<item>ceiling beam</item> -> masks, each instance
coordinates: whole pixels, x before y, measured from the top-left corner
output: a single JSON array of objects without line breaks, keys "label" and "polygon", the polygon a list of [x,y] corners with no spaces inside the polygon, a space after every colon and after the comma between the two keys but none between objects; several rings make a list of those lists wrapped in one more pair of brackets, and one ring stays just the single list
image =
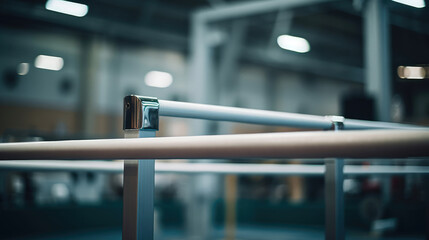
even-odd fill
[{"label": "ceiling beam", "polygon": [[317,4],[327,2],[331,2],[334,0],[287,0],[289,1],[281,0],[270,0],[268,1],[252,1],[229,4],[213,8],[197,10],[194,14],[194,18],[201,18],[201,20],[213,22],[214,21],[219,21],[237,18],[248,17],[254,15],[268,13],[276,11],[280,9],[289,9],[299,7],[307,6],[310,4]]},{"label": "ceiling beam", "polygon": [[67,27],[81,31],[121,38],[123,39],[141,41],[154,43],[171,48],[185,50],[187,43],[187,37],[149,28],[133,25],[115,22],[89,16],[78,18],[48,11],[41,8],[28,9],[12,4],[8,4],[0,9],[0,13],[4,16],[12,16],[30,20],[29,23],[32,21],[47,22],[55,25]]}]

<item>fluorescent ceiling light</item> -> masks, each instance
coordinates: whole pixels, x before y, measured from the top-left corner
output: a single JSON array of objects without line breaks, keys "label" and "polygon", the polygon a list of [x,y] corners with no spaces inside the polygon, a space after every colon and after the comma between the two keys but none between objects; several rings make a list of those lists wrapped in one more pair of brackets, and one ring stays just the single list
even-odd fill
[{"label": "fluorescent ceiling light", "polygon": [[82,17],[86,15],[88,12],[88,6],[84,4],[78,3],[62,0],[48,0],[46,3],[45,8],[48,10],[57,12],[74,16],[78,17]]},{"label": "fluorescent ceiling light", "polygon": [[50,70],[57,71],[61,70],[63,68],[64,62],[63,58],[59,57],[43,55],[40,55],[36,57],[35,62],[35,67],[37,68]]},{"label": "fluorescent ceiling light", "polygon": [[28,74],[29,70],[29,64],[27,63],[20,63],[17,68],[17,74],[20,75],[24,75]]},{"label": "fluorescent ceiling light", "polygon": [[156,71],[151,71],[147,73],[144,80],[145,84],[151,87],[163,88],[167,88],[168,87],[172,84],[173,80],[173,78],[171,74],[166,72]]},{"label": "fluorescent ceiling light", "polygon": [[429,70],[429,68],[427,69],[424,68],[426,67],[410,66],[399,66],[397,70],[398,72],[398,76],[403,79],[424,79],[426,76],[426,70]]},{"label": "fluorescent ceiling light", "polygon": [[425,6],[425,1],[423,0],[392,0],[392,1],[406,5],[411,6],[417,8],[424,8]]},{"label": "fluorescent ceiling light", "polygon": [[310,45],[306,39],[289,35],[282,35],[277,38],[277,42],[280,47],[284,49],[296,52],[303,53],[310,51]]}]

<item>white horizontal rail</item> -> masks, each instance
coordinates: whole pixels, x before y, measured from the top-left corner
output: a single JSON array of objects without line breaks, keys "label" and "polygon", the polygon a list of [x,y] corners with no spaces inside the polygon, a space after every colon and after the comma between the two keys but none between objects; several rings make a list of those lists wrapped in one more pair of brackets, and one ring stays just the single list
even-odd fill
[{"label": "white horizontal rail", "polygon": [[[240,122],[244,123],[268,125],[284,126],[301,128],[316,129],[328,129],[332,127],[332,122],[330,116],[321,116],[271,111],[251,109],[201,104],[181,102],[163,100],[159,100],[159,115],[164,116],[200,119],[220,121]],[[344,129],[350,130],[367,129],[419,129],[424,127],[393,123],[346,119],[344,121]]]},{"label": "white horizontal rail", "polygon": [[[325,171],[325,165],[287,164],[254,164],[220,163],[173,163],[157,162],[155,166],[155,172],[159,174],[219,174],[250,175],[275,175],[286,176],[290,175],[299,176],[322,176]],[[119,173],[123,173],[123,162],[117,161],[70,161],[64,160],[60,161],[52,160],[24,160],[20,161],[0,161],[0,171],[29,171],[33,172],[48,171],[61,171],[72,172],[77,171],[92,172]],[[362,175],[394,175],[417,174],[429,174],[429,166],[401,166],[371,165],[365,166],[349,165],[345,166],[344,173],[349,176]]]},{"label": "white horizontal rail", "polygon": [[17,161],[0,161],[0,171],[27,171],[36,172],[40,171],[44,172],[48,171],[85,172],[94,172],[117,173],[122,173],[124,163],[119,161],[79,161],[57,160],[21,160]]},{"label": "white horizontal rail", "polygon": [[403,157],[416,157],[429,156],[429,131],[421,130],[366,130],[368,131],[311,132],[274,133],[256,134],[202,136],[129,139],[83,140],[48,142],[9,143],[0,144],[0,160],[16,160],[39,159],[44,160],[89,159],[190,159],[211,158],[215,159],[234,158],[323,158],[327,157],[340,158],[380,158]]}]

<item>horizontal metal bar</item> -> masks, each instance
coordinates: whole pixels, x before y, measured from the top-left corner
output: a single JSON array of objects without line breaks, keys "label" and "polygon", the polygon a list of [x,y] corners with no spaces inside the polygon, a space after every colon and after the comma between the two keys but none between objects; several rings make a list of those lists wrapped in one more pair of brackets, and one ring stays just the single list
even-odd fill
[{"label": "horizontal metal bar", "polygon": [[[323,176],[325,169],[325,165],[287,164],[248,164],[226,163],[174,163],[156,162],[154,171],[158,174],[214,174],[255,175],[273,175],[286,176],[290,175],[299,176]],[[77,171],[92,172],[119,173],[123,173],[123,162],[119,161],[70,161],[64,160],[60,161],[52,160],[22,160],[20,161],[0,161],[0,171],[29,171],[33,172],[60,171],[73,172]],[[429,174],[429,166],[390,166],[370,165],[366,166],[346,165],[343,172],[348,176],[381,175],[395,175],[418,174]]]},{"label": "horizontal metal bar", "polygon": [[[271,111],[241,108],[192,103],[180,102],[163,100],[159,100],[159,115],[164,116],[200,119],[220,121],[240,122],[244,123],[268,125],[272,125],[293,127],[313,129],[330,129],[332,126],[332,120],[330,116],[321,116],[302,114]],[[380,122],[348,119],[344,119],[344,129],[350,130],[367,129],[419,129],[424,127],[403,124]]]},{"label": "horizontal metal bar", "polygon": [[37,172],[41,171],[44,172],[55,171],[78,172],[94,172],[117,173],[122,173],[124,168],[124,163],[121,161],[79,161],[57,160],[20,160],[18,161],[0,161],[0,171],[26,171]]},{"label": "horizontal metal bar", "polygon": [[420,130],[425,130],[429,129],[429,128],[421,126],[414,125],[404,124],[385,122],[373,121],[361,120],[349,119],[345,119],[344,122],[344,129],[347,130],[354,130],[375,129],[406,129],[413,130],[411,129]]},{"label": "horizontal metal bar", "polygon": [[429,174],[429,167],[427,166],[374,166],[368,165],[370,166],[361,166],[351,165],[347,166],[348,165],[344,166],[344,174],[348,176],[352,176],[377,175],[394,175],[417,174]]},{"label": "horizontal metal bar", "polygon": [[330,129],[332,124],[328,118],[321,116],[316,116],[300,114],[250,109],[202,104],[191,103],[171,101],[159,100],[160,107],[159,112],[160,116],[165,116],[200,119],[222,121],[239,122],[255,124],[272,125],[296,127],[322,129]]},{"label": "horizontal metal bar", "polygon": [[38,159],[46,160],[69,159],[154,159],[192,159],[211,158],[215,159],[234,158],[322,158],[326,157],[349,158],[380,158],[403,157],[420,157],[429,155],[429,131],[403,130],[366,130],[368,131],[315,132],[268,133],[262,134],[223,135],[207,136],[167,137],[158,138],[128,139],[84,140],[47,142],[7,143],[0,144],[0,160],[15,160]]}]

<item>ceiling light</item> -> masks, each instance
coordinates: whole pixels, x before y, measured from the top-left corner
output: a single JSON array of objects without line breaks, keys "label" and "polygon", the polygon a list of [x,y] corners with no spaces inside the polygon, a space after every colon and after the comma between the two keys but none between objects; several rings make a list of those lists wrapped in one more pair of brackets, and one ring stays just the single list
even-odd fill
[{"label": "ceiling light", "polygon": [[20,75],[24,75],[28,74],[29,70],[29,64],[27,63],[20,63],[17,68],[17,74]]},{"label": "ceiling light", "polygon": [[305,53],[310,51],[310,45],[306,39],[299,37],[288,35],[282,35],[277,38],[277,42],[280,47],[284,49],[292,51],[301,53]]},{"label": "ceiling light", "polygon": [[163,88],[167,88],[168,87],[172,84],[173,80],[173,78],[171,74],[166,72],[156,71],[151,71],[147,73],[144,80],[145,84],[151,87]]},{"label": "ceiling light", "polygon": [[43,55],[40,55],[36,57],[35,62],[35,67],[37,68],[50,70],[57,71],[61,70],[63,68],[64,62],[63,58],[59,57]]},{"label": "ceiling light", "polygon": [[392,1],[406,5],[411,6],[417,8],[424,8],[425,6],[425,1],[423,0],[392,0]]},{"label": "ceiling light", "polygon": [[86,15],[88,12],[88,6],[84,4],[72,2],[71,1],[59,0],[48,0],[46,3],[45,8],[48,10],[57,12],[74,16],[78,17],[82,17]]},{"label": "ceiling light", "polygon": [[[429,71],[429,68],[422,67],[416,66],[399,66],[397,70],[398,74],[399,77],[403,79],[424,79],[426,76],[427,72],[428,70]],[[428,71],[428,76],[429,74],[429,73]]]}]

